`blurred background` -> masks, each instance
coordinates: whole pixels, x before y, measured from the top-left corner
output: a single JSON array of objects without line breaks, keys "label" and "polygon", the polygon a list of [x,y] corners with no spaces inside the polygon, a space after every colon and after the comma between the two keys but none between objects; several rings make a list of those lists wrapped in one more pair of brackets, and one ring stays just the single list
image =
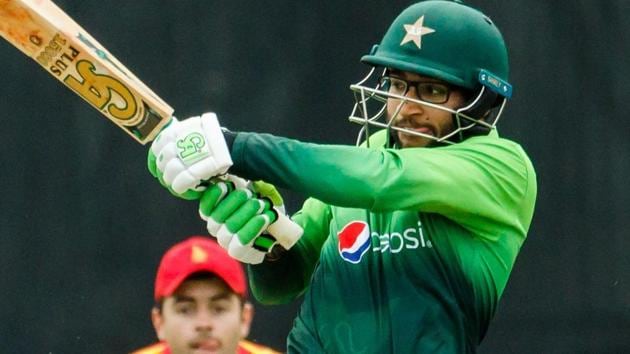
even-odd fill
[{"label": "blurred background", "polygon": [[[469,0],[470,4],[489,14],[502,31],[510,50],[514,96],[499,126],[502,135],[522,143],[538,172],[539,192],[534,221],[480,353],[630,353],[630,127],[627,116],[630,109],[630,37],[630,0],[523,1]],[[205,226],[197,217],[196,203],[175,199],[150,176],[145,167],[147,147],[142,147],[34,63],[3,40],[0,44],[0,162],[0,353],[126,353],[156,340],[149,318],[155,272],[162,253],[172,244],[192,234],[205,234]],[[179,118],[216,110],[223,124],[233,130],[262,131],[315,142],[353,144],[358,128],[346,121],[354,100],[348,86],[362,78],[369,69],[358,61],[378,41],[396,15],[413,2],[396,0],[276,1],[176,1],[136,0],[132,1],[58,0],[58,4],[149,86],[174,107]],[[284,306],[265,307],[258,304],[251,339],[282,349],[300,300]],[[297,211],[304,197],[285,191],[289,211]]]}]

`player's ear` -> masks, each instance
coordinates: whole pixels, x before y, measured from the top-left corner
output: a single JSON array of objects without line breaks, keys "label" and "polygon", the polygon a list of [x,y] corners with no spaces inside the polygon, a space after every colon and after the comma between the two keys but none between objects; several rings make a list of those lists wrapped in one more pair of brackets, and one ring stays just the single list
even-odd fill
[{"label": "player's ear", "polygon": [[157,307],[153,307],[151,313],[151,318],[154,329],[159,340],[164,340],[163,325],[164,320],[163,317],[162,312]]},{"label": "player's ear", "polygon": [[249,334],[251,324],[253,319],[254,313],[254,308],[252,304],[248,302],[244,302],[241,317],[241,338],[246,338]]}]

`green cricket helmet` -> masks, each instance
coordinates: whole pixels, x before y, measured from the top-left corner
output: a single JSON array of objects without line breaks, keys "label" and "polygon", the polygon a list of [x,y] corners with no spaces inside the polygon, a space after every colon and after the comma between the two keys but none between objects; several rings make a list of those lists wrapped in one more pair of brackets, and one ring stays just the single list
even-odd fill
[{"label": "green cricket helmet", "polygon": [[[452,112],[455,120],[456,131],[446,137],[429,137],[440,142],[451,143],[460,141],[471,135],[486,134],[494,128],[507,100],[512,95],[512,87],[508,82],[509,67],[507,50],[502,35],[491,19],[478,10],[463,4],[459,1],[435,0],[427,0],[412,5],[404,10],[393,22],[379,44],[374,46],[371,53],[362,57],[361,61],[374,67],[368,76],[357,84],[352,86],[357,102],[349,120],[363,124],[376,124],[378,117],[366,114],[365,110],[367,101],[374,99],[384,102],[392,96],[381,83],[372,88],[365,86],[377,68],[383,68],[383,72],[393,69],[401,71],[410,72],[442,80],[451,85],[459,87],[471,93],[471,100],[462,108],[453,110],[446,107],[404,97],[394,97],[401,100],[401,105],[411,101]],[[387,122],[376,126],[396,129]],[[384,106],[378,114],[386,114]],[[411,134],[422,135],[421,133],[412,132]]]}]

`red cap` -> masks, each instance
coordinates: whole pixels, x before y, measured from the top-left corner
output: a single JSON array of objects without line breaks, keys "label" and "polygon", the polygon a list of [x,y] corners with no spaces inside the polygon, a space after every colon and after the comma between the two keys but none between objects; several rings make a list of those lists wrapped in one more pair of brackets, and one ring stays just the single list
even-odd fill
[{"label": "red cap", "polygon": [[244,272],[240,263],[228,255],[226,251],[210,238],[198,236],[193,236],[171,247],[163,256],[158,269],[155,284],[154,297],[156,301],[164,297],[168,297],[178,288],[181,283],[193,273],[206,271],[214,274],[220,278],[237,294],[244,297],[247,291],[247,286]]}]

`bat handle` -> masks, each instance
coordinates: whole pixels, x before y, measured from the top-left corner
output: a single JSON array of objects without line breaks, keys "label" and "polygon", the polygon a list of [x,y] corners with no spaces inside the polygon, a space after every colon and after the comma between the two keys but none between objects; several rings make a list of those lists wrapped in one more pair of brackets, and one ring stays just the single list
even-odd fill
[{"label": "bat handle", "polygon": [[289,249],[300,239],[303,234],[303,228],[292,220],[283,212],[274,207],[277,211],[278,219],[268,227],[267,231],[269,232],[284,249]]}]

